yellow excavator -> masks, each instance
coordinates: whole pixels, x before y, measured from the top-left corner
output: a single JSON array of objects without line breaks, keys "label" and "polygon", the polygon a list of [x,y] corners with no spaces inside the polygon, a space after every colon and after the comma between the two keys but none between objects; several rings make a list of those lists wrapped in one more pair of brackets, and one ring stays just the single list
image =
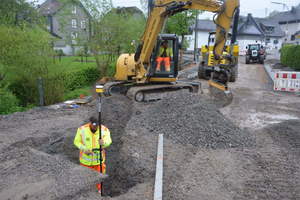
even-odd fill
[{"label": "yellow excavator", "polygon": [[[106,95],[110,95],[115,92],[124,94],[138,102],[149,101],[154,99],[148,98],[149,94],[154,93],[159,93],[176,90],[187,89],[191,92],[197,92],[200,86],[200,82],[182,82],[177,80],[178,70],[178,66],[179,42],[178,37],[174,34],[160,34],[168,17],[180,12],[187,10],[201,10],[216,13],[215,24],[216,24],[215,43],[213,49],[216,70],[213,73],[212,80],[209,82],[211,86],[223,91],[228,91],[227,81],[222,78],[227,72],[217,66],[222,62],[224,48],[230,28],[237,29],[239,9],[240,4],[239,0],[155,0],[152,4],[144,33],[135,54],[121,54],[117,61],[116,73],[114,77],[114,81],[105,84]],[[165,42],[172,49],[172,53],[168,69],[162,65],[161,70],[157,70],[158,63],[157,58],[159,56],[161,47]]]},{"label": "yellow excavator", "polygon": [[[225,84],[229,79],[229,82],[235,82],[237,78],[238,74],[238,64],[239,50],[239,46],[237,45],[235,40],[232,40],[233,36],[232,34],[228,34],[229,38],[225,47],[224,48],[222,59],[219,61],[215,60],[213,50],[214,45],[211,45],[215,38],[214,39],[215,32],[210,32],[209,35],[208,44],[201,47],[201,50],[202,60],[199,65],[198,70],[198,78],[201,79],[205,79],[207,80],[211,78],[211,72],[212,74],[215,70],[215,66],[219,66],[221,68],[225,71],[227,71],[227,74],[221,78],[224,79]],[[215,64],[217,61],[218,65]],[[221,77],[217,78],[220,79]]]}]

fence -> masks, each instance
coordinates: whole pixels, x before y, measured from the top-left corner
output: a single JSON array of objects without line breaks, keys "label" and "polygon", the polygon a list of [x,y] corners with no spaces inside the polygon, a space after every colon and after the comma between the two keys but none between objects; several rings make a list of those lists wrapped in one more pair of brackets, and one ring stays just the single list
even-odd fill
[{"label": "fence", "polygon": [[296,92],[300,92],[300,72],[291,72],[279,71],[281,72],[276,72],[274,82],[274,90],[277,91],[281,91]]}]

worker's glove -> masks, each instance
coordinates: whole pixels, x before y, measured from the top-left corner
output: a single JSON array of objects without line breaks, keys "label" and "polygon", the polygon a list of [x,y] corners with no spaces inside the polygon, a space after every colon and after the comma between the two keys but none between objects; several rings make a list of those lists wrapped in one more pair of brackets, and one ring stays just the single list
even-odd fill
[{"label": "worker's glove", "polygon": [[81,148],[81,151],[86,154],[91,154],[92,152],[93,151],[83,148]]},{"label": "worker's glove", "polygon": [[90,154],[94,153],[90,150],[87,150],[83,152],[86,154]]},{"label": "worker's glove", "polygon": [[105,140],[101,139],[100,138],[99,143],[102,147],[104,145],[104,141]]}]

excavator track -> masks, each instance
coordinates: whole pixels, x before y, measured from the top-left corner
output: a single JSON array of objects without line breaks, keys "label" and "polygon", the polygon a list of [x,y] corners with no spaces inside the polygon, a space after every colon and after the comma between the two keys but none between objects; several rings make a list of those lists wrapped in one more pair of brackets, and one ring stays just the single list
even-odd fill
[{"label": "excavator track", "polygon": [[124,95],[126,94],[128,89],[129,89],[127,85],[128,83],[129,82],[119,81],[115,81],[113,82],[109,82],[104,85],[104,92],[105,90],[104,95],[106,96],[110,96],[114,94],[124,94]]},{"label": "excavator track", "polygon": [[159,84],[139,85],[128,82],[109,82],[104,85],[105,90],[105,94],[106,96],[110,96],[116,94],[120,94],[125,95],[129,98],[135,101],[140,102],[145,102],[156,101],[160,100],[162,95],[161,94],[174,91],[181,90],[188,90],[189,92],[196,93],[197,93],[200,87],[201,90],[201,86],[200,82],[179,82],[168,84]]},{"label": "excavator track", "polygon": [[193,93],[197,93],[199,89],[199,87],[201,87],[200,83],[192,83],[194,84],[188,83],[177,83],[173,84],[162,84],[152,85],[134,86],[130,88],[127,92],[126,96],[133,100],[137,102],[146,102],[157,101],[161,99],[161,95],[159,94],[163,94],[169,92],[180,90],[188,90],[188,91]]}]

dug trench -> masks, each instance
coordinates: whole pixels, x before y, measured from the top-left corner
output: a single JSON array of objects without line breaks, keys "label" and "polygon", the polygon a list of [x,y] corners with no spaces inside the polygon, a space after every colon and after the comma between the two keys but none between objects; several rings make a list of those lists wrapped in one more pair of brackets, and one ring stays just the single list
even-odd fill
[{"label": "dug trench", "polygon": [[[104,99],[103,105],[103,123],[111,130],[113,143],[107,150],[107,173],[109,177],[104,180],[104,190],[106,195],[118,199],[138,199],[142,198],[151,199],[154,181],[157,137],[158,133],[164,133],[166,137],[166,148],[168,152],[166,159],[170,160],[166,178],[177,176],[176,171],[180,165],[180,159],[176,157],[182,154],[193,154],[198,147],[211,148],[227,148],[239,146],[245,142],[249,145],[253,145],[250,138],[221,116],[216,107],[203,100],[199,99],[198,95],[192,95],[184,93],[175,93],[158,102],[152,103],[133,103],[124,96],[116,96]],[[94,185],[100,178],[89,170],[79,166],[78,157],[78,151],[73,144],[73,140],[78,127],[86,122],[91,115],[97,116],[96,109],[96,100],[89,105],[83,106],[76,110],[55,110],[48,108],[41,108],[22,113],[18,113],[1,117],[0,124],[4,131],[0,133],[5,136],[0,148],[4,150],[0,157],[2,167],[1,176],[2,180],[0,194],[5,199],[21,199],[25,198],[50,199],[93,199],[98,197]],[[229,123],[229,128],[224,127],[221,123]],[[183,150],[178,152],[174,148],[180,148]],[[218,118],[213,126],[214,118]],[[226,131],[227,135],[221,134]]]},{"label": "dug trench", "polygon": [[[95,185],[102,177],[83,167],[79,166],[78,155],[78,151],[74,146],[73,142],[77,127],[87,122],[88,118],[93,115],[97,117],[95,100],[90,105],[82,107],[76,110],[55,110],[47,108],[40,109],[36,109],[23,113],[16,113],[12,115],[1,116],[0,124],[4,131],[0,133],[5,136],[10,135],[10,138],[5,137],[1,144],[1,154],[0,158],[2,171],[0,173],[2,182],[0,184],[0,197],[6,199],[81,199],[94,199],[99,197],[95,189]],[[124,140],[126,124],[130,120],[132,112],[132,106],[130,101],[126,97],[118,96],[105,99],[103,109],[103,124],[107,126],[110,130],[112,135],[113,143],[107,150],[107,173],[109,176],[104,181],[104,187],[105,195],[112,197],[121,195],[137,184],[145,182],[149,178],[153,176],[155,170],[147,171],[134,156],[125,150],[130,146],[133,141]]]},{"label": "dug trench", "polygon": [[[107,172],[109,177],[104,180],[104,189],[108,199],[126,200],[139,199],[152,199],[155,171],[157,137],[159,133],[164,133],[164,199],[171,199],[222,199],[283,199],[285,195],[290,199],[297,199],[299,192],[300,169],[297,165],[299,161],[299,136],[290,133],[297,132],[299,122],[290,122],[283,127],[292,127],[283,135],[284,130],[279,129],[282,125],[275,125],[254,133],[237,127],[229,120],[220,113],[217,106],[201,95],[176,92],[157,102],[149,103],[134,103],[122,96],[116,96],[104,99],[103,106],[103,122],[111,131],[113,143],[107,151]],[[91,115],[96,115],[96,100],[89,105],[83,106],[75,110],[53,110],[45,108],[6,116],[0,118],[0,125],[3,129],[3,140],[1,144],[0,166],[1,170],[0,196],[9,199],[100,199],[95,190],[95,185],[101,177],[89,170],[78,165],[78,150],[73,146],[73,141],[77,127],[85,123]]]}]

